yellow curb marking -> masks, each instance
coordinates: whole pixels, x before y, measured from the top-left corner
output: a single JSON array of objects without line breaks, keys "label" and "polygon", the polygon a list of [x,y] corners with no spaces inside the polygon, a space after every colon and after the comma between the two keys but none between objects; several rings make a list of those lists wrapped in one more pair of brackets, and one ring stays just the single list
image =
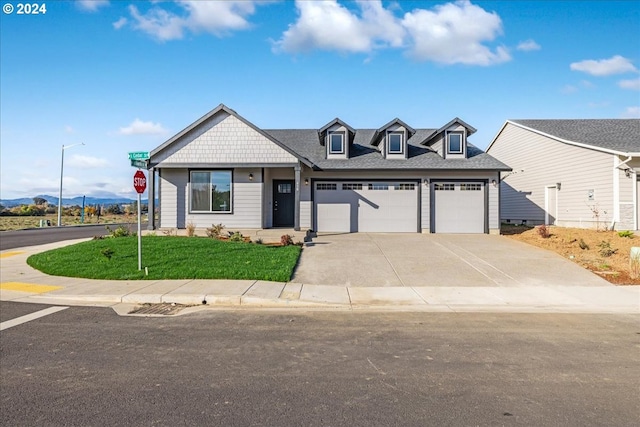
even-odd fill
[{"label": "yellow curb marking", "polygon": [[21,254],[25,252],[26,251],[12,251],[8,252],[5,252],[0,254],[0,258],[5,258]]},{"label": "yellow curb marking", "polygon": [[18,282],[5,282],[0,284],[0,290],[8,290],[25,292],[36,293],[44,293],[53,291],[59,289],[64,288],[60,286],[44,285],[33,284]]}]

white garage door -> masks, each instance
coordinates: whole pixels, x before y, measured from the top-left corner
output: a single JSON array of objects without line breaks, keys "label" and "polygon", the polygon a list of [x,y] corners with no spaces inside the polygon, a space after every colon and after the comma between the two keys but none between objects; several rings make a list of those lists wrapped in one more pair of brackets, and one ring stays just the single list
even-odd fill
[{"label": "white garage door", "polygon": [[436,233],[485,233],[485,192],[484,183],[478,182],[439,182],[433,184],[434,188],[432,209],[435,211],[434,220]]},{"label": "white garage door", "polygon": [[317,231],[326,232],[418,232],[418,184],[410,182],[364,182],[316,182],[314,196]]}]

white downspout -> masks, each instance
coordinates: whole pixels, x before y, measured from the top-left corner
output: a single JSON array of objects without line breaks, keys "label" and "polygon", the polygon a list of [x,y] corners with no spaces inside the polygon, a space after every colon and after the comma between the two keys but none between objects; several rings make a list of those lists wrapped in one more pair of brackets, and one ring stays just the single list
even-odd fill
[{"label": "white downspout", "polygon": [[620,221],[620,190],[619,171],[620,167],[624,165],[633,159],[633,156],[628,156],[626,160],[619,162],[618,155],[613,156],[614,161],[613,176],[613,207],[614,213],[612,221],[609,228],[610,230],[614,230],[615,223]]}]

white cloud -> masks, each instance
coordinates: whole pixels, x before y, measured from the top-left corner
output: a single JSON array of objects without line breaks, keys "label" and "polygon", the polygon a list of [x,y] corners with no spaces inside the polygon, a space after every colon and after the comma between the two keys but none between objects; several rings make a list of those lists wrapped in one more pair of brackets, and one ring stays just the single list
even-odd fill
[{"label": "white cloud", "polygon": [[522,51],[529,51],[540,50],[541,46],[532,39],[527,40],[519,43],[516,49]]},{"label": "white cloud", "polygon": [[320,2],[302,1],[296,1],[296,5],[299,15],[298,20],[285,31],[279,41],[275,42],[274,50],[292,53],[309,51],[317,49],[324,50],[333,50],[352,53],[357,52],[363,53],[370,52],[376,48],[391,46],[396,47],[402,46],[405,32],[399,19],[394,16],[392,12],[384,8],[380,0],[372,1],[357,1],[360,12],[360,16],[354,13],[334,0]]},{"label": "white cloud", "polygon": [[108,6],[110,2],[107,0],[77,0],[76,3],[78,7],[86,11],[92,12],[96,12],[100,7]]},{"label": "white cloud", "polygon": [[401,20],[392,13],[399,8],[394,4],[385,9],[380,0],[372,1],[361,0],[356,2],[359,9],[357,13],[340,4],[335,0],[316,2],[297,0],[296,5],[299,15],[297,21],[289,26],[280,39],[274,43],[274,51],[282,51],[290,53],[305,52],[317,49],[353,53],[369,53],[380,48],[406,48],[410,56],[419,61],[432,61],[447,64],[489,65],[511,60],[510,55],[504,47],[498,47],[494,50],[486,46],[484,42],[493,40],[502,33],[502,25],[499,15],[490,13],[466,0],[435,6],[432,10],[416,9],[405,14]]},{"label": "white cloud", "polygon": [[75,132],[75,131],[72,126],[68,125],[65,126],[65,131],[66,133],[71,134]]},{"label": "white cloud", "polygon": [[640,78],[635,78],[637,79],[622,80],[618,82],[619,87],[624,89],[635,90],[637,91],[640,90]]},{"label": "white cloud", "polygon": [[481,42],[494,40],[498,35],[502,34],[502,23],[500,17],[495,13],[490,13],[468,1],[464,0],[437,6],[432,10],[419,9],[406,14],[403,20],[403,24],[410,34],[413,40],[412,46],[409,52],[411,56],[419,60],[430,60],[446,64],[490,65],[504,62],[512,59],[505,47],[498,47],[493,51]]},{"label": "white cloud", "polygon": [[163,134],[168,131],[159,123],[154,123],[150,121],[146,122],[139,120],[141,119],[136,118],[131,124],[125,127],[120,127],[118,133],[122,135],[152,135]]},{"label": "white cloud", "polygon": [[570,69],[574,71],[581,71],[596,76],[605,76],[617,74],[622,74],[630,72],[637,72],[637,69],[630,60],[619,55],[616,55],[608,59],[596,60],[587,60],[576,62],[570,64]]},{"label": "white cloud", "polygon": [[631,106],[633,107],[628,107],[625,111],[622,116],[624,118],[640,118],[640,107],[638,106]]},{"label": "white cloud", "polygon": [[187,30],[193,33],[207,32],[220,37],[231,31],[242,30],[251,27],[247,18],[255,12],[255,5],[260,2],[246,0],[242,1],[229,0],[225,1],[199,1],[183,0],[174,2],[184,9],[184,13],[179,15],[168,11],[156,5],[146,13],[141,13],[136,6],[130,4],[129,9],[132,21],[123,21],[123,17],[113,25],[118,29],[129,23],[134,29],[144,32],[161,41],[165,41],[183,38]]},{"label": "white cloud", "polygon": [[574,93],[578,91],[578,88],[572,85],[566,85],[562,88],[561,89],[561,93],[566,94],[570,94]]},{"label": "white cloud", "polygon": [[128,19],[124,17],[121,17],[120,19],[112,24],[115,29],[118,30],[125,26],[128,22]]},{"label": "white cloud", "polygon": [[109,162],[105,159],[98,158],[89,156],[79,155],[73,155],[70,159],[65,161],[65,166],[75,167],[81,169],[90,169],[101,168],[109,166]]}]

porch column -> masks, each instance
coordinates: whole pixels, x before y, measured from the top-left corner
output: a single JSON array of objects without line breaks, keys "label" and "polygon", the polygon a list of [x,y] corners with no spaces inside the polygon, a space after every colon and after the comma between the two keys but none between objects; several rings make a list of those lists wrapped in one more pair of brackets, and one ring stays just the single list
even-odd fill
[{"label": "porch column", "polygon": [[300,184],[301,168],[299,162],[294,168],[295,183],[294,188],[295,186],[294,201],[294,230],[299,232],[300,228]]},{"label": "porch column", "polygon": [[148,230],[155,230],[155,169],[151,167],[148,171],[147,181],[148,185],[147,189],[148,193]]}]

